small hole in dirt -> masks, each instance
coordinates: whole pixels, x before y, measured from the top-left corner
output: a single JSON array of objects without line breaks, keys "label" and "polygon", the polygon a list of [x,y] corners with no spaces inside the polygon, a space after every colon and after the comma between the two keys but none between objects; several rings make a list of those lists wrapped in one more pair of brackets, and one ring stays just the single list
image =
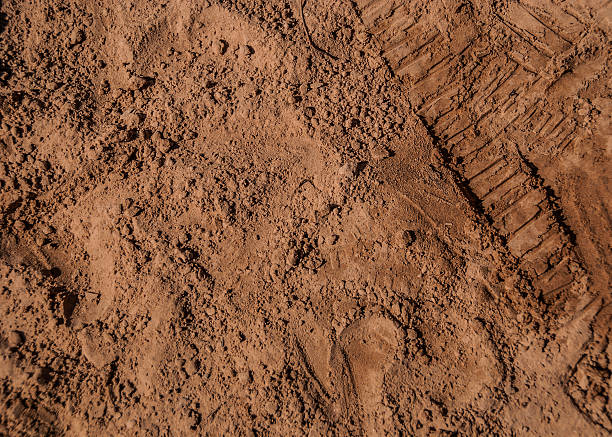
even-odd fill
[{"label": "small hole in dirt", "polygon": [[52,268],[46,272],[48,275],[54,278],[58,278],[62,273],[61,269],[57,268],[58,267],[54,267]]},{"label": "small hole in dirt", "polygon": [[66,325],[70,325],[71,318],[74,311],[78,302],[78,298],[76,294],[69,293],[65,296],[63,300],[63,312],[64,318],[66,322]]}]

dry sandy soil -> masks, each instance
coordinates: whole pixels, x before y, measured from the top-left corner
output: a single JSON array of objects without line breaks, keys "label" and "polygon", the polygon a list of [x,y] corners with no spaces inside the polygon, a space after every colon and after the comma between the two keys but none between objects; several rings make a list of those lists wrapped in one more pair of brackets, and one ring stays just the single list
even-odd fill
[{"label": "dry sandy soil", "polygon": [[612,256],[611,2],[604,0],[306,0],[40,0],[4,0],[0,10],[0,435],[120,435],[125,436],[256,435],[514,435],[605,436],[612,432],[612,314],[610,278]]}]

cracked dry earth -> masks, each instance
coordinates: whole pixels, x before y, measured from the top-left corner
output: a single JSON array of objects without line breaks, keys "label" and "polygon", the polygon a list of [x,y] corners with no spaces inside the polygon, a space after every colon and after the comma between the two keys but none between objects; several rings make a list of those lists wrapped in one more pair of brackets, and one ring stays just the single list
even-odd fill
[{"label": "cracked dry earth", "polygon": [[612,432],[610,263],[612,256],[610,19],[612,2],[604,0],[325,0],[166,0],[158,2],[139,0],[5,0],[0,7],[0,435],[135,436],[245,435],[395,435],[606,436]]}]

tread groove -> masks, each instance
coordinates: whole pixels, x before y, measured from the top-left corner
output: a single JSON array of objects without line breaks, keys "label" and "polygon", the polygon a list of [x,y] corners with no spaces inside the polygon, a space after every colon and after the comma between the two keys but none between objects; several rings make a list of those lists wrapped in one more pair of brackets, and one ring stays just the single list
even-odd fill
[{"label": "tread groove", "polygon": [[[573,114],[559,112],[556,105],[564,96],[548,91],[560,73],[551,74],[548,70],[551,59],[557,56],[561,60],[587,36],[587,26],[582,19],[549,1],[533,0],[509,3],[504,11],[490,13],[491,27],[487,27],[470,18],[448,22],[448,33],[459,36],[454,44],[443,37],[447,32],[438,31],[435,25],[437,6],[415,17],[409,16],[407,8],[395,7],[394,3],[364,2],[371,6],[361,9],[366,22],[375,28],[387,62],[405,87],[416,112],[451,162],[455,162],[465,191],[475,203],[477,211],[487,217],[492,226],[505,240],[506,247],[518,260],[520,268],[532,275],[553,269],[560,253],[577,255],[572,234],[555,205],[555,195],[545,186],[537,168],[525,160],[524,156],[537,156],[543,152],[557,157],[583,133]],[[449,7],[441,0],[433,0],[442,8]],[[426,33],[426,29],[436,29],[434,37]],[[533,139],[534,144],[523,144],[525,139]],[[589,73],[598,65],[583,70]]]},{"label": "tread groove", "polygon": [[571,44],[573,42],[572,41],[565,38],[561,35],[554,29],[544,22],[541,18],[536,15],[521,3],[518,3],[523,10],[525,11],[532,17],[541,24],[552,32],[558,37],[563,40]]}]

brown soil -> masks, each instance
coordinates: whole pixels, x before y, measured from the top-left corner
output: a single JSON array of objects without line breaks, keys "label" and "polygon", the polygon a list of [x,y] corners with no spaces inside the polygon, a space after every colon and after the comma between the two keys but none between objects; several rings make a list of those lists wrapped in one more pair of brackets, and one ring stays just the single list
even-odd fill
[{"label": "brown soil", "polygon": [[0,8],[0,435],[557,435],[604,436],[612,432],[612,314],[610,278],[612,251],[610,20],[612,7],[606,0],[471,0],[327,0],[280,0],[50,1],[6,0]]}]

